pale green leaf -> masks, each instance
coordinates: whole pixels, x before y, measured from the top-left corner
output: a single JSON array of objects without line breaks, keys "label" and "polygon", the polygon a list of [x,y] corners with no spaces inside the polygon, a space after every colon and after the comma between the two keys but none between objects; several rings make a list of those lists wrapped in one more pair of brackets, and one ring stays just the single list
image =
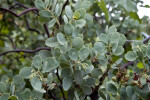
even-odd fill
[{"label": "pale green leaf", "polygon": [[105,47],[104,43],[100,42],[96,42],[94,45],[94,49],[99,52],[104,52],[105,51]]},{"label": "pale green leaf", "polygon": [[75,22],[76,26],[77,27],[83,28],[81,27],[85,26],[86,22],[84,19],[80,19]]},{"label": "pale green leaf", "polygon": [[32,62],[34,66],[35,67],[39,69],[42,65],[42,60],[40,56],[39,55],[35,55]]},{"label": "pale green leaf", "polygon": [[64,30],[65,34],[69,36],[72,35],[73,31],[73,25],[69,23],[67,23],[66,25],[65,23]]},{"label": "pale green leaf", "polygon": [[21,77],[28,79],[31,74],[32,68],[30,67],[22,67],[24,68],[20,69],[19,74]]},{"label": "pale green leaf", "polygon": [[84,43],[82,38],[78,37],[75,37],[72,41],[72,47],[77,49],[81,49],[82,48]]},{"label": "pale green leaf", "polygon": [[70,6],[67,5],[65,8],[65,11],[68,18],[72,18],[73,14],[73,12]]},{"label": "pale green leaf", "polygon": [[65,37],[63,33],[57,33],[57,39],[60,44],[63,45],[67,42]]},{"label": "pale green leaf", "polygon": [[74,78],[77,84],[82,84],[83,80],[82,72],[80,70],[76,70],[74,73]]},{"label": "pale green leaf", "polygon": [[54,37],[50,37],[52,38],[48,38],[45,42],[46,45],[50,47],[55,47],[59,45],[59,44],[56,38]]},{"label": "pale green leaf", "polygon": [[73,81],[71,77],[70,76],[66,76],[68,77],[63,78],[63,88],[66,92],[71,86]]},{"label": "pale green leaf", "polygon": [[41,0],[36,0],[35,2],[35,6],[40,10],[44,10],[45,6],[43,1]]},{"label": "pale green leaf", "polygon": [[136,53],[132,51],[128,51],[125,55],[125,59],[129,61],[133,61],[136,60],[137,56],[137,54]]}]

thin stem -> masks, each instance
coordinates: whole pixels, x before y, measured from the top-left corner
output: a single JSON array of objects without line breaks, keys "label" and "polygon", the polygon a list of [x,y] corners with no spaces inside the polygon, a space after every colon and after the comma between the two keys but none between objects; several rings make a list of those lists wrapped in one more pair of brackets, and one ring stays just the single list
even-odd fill
[{"label": "thin stem", "polygon": [[38,9],[36,8],[29,8],[21,12],[22,13],[17,14],[14,12],[8,9],[1,7],[0,6],[0,10],[9,12],[10,13],[16,16],[16,17],[20,17],[20,16],[25,14],[31,11],[37,11],[38,13]]},{"label": "thin stem", "polygon": [[12,38],[8,35],[2,34],[0,34],[0,36],[3,36],[8,38],[9,39],[11,43],[13,48],[16,49],[16,47],[14,43]]},{"label": "thin stem", "polygon": [[62,88],[62,81],[59,76],[58,71],[58,67],[57,70],[56,75],[58,79],[60,82],[60,83],[59,87],[63,96],[63,99],[66,100],[66,98],[64,92]]},{"label": "thin stem", "polygon": [[40,48],[36,48],[35,50],[12,50],[1,53],[0,52],[0,56],[10,53],[15,53],[13,52],[18,53],[22,52],[29,53],[33,53],[37,52],[41,50],[50,50],[50,48],[48,47],[38,47]]},{"label": "thin stem", "polygon": [[50,37],[49,33],[50,34],[47,26],[45,22],[44,27],[46,31],[47,37],[49,38]]}]

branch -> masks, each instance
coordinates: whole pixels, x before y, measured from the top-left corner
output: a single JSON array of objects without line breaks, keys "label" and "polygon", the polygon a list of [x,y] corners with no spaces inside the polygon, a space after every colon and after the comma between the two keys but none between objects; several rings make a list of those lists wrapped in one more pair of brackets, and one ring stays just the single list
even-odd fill
[{"label": "branch", "polygon": [[63,96],[63,99],[66,100],[64,92],[62,88],[62,81],[59,76],[58,71],[58,67],[57,70],[56,75],[58,79],[60,82],[60,83],[59,87]]},{"label": "branch", "polygon": [[36,8],[29,8],[25,10],[18,14],[17,14],[14,12],[8,9],[0,7],[0,10],[9,12],[10,13],[17,17],[21,17],[20,16],[27,13],[31,11],[37,11],[38,13],[38,9]]},{"label": "branch", "polygon": [[65,8],[65,7],[69,2],[69,0],[66,0],[66,1],[63,6],[62,9],[61,13],[59,17],[59,21],[61,25],[62,22],[62,15],[63,11]]},{"label": "branch", "polygon": [[38,47],[40,48],[36,48],[35,50],[12,50],[1,53],[0,52],[0,56],[10,53],[14,53],[12,52],[18,53],[22,52],[27,53],[33,53],[37,52],[41,50],[50,50],[50,48],[48,47]]},{"label": "branch", "polygon": [[99,80],[101,82],[97,85],[99,86],[96,86],[96,92],[98,89],[103,83],[108,74],[109,69],[107,68],[105,72],[103,74]]},{"label": "branch", "polygon": [[144,44],[148,42],[150,39],[150,35],[149,37],[143,40],[143,42]]},{"label": "branch", "polygon": [[30,27],[30,25],[27,19],[25,19],[25,20],[28,30],[38,32],[36,33],[40,34],[40,31],[36,29]]},{"label": "branch", "polygon": [[12,45],[13,48],[16,49],[16,47],[14,43],[12,38],[8,35],[2,34],[0,32],[0,36],[2,36],[7,37],[10,41]]},{"label": "branch", "polygon": [[133,65],[135,63],[133,62],[129,62],[125,64],[121,67],[119,68],[122,69],[128,67],[129,65]]},{"label": "branch", "polygon": [[46,31],[47,37],[49,38],[50,37],[48,28],[45,22],[44,27]]}]

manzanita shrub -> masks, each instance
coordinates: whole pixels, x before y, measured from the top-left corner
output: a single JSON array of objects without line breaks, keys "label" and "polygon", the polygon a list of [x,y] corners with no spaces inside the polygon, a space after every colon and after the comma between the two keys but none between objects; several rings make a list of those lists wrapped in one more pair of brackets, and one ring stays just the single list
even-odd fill
[{"label": "manzanita shrub", "polygon": [[[19,17],[28,11],[32,11],[37,16],[38,14],[38,23],[34,21],[32,22],[40,26],[43,22],[47,33],[48,34],[34,39],[34,34],[29,34],[26,36],[30,36],[30,39],[26,38],[29,43],[23,46],[17,44],[20,48],[30,46],[36,45],[36,43],[41,46],[45,45],[48,47],[43,47],[33,50],[25,51],[27,50],[18,50],[14,48],[16,50],[5,52],[0,54],[3,58],[0,60],[12,59],[10,58],[3,55],[12,52],[22,52],[22,56],[24,53],[33,53],[37,52],[32,59],[30,58],[19,59],[16,65],[16,68],[11,68],[11,70],[1,68],[1,74],[0,91],[0,100],[71,100],[150,100],[150,79],[149,75],[150,65],[150,48],[149,35],[145,33],[148,37],[143,40],[133,33],[139,32],[141,20],[136,13],[137,13],[136,4],[141,1],[129,0],[75,0],[77,1],[71,0],[35,0],[34,6],[31,2],[32,7],[36,7],[37,8],[27,8],[25,5],[26,10],[18,15],[11,10],[1,7],[2,11],[11,13],[15,16]],[[110,18],[108,7],[105,6],[109,1],[113,4],[107,4],[114,9],[122,9],[119,11],[123,12],[124,20],[124,22],[120,21],[118,25],[116,21],[123,15],[116,15],[115,19]],[[105,16],[102,20],[96,20],[98,15],[96,17],[93,9],[95,9],[95,13],[99,10],[102,11]],[[18,36],[19,40],[15,41],[21,41],[18,34],[22,34],[15,31],[13,37]],[[40,32],[28,27],[31,31]],[[8,33],[2,30],[2,28],[0,32]],[[33,16],[29,16],[31,21]],[[22,29],[21,33],[26,29]],[[128,31],[133,28],[135,30]],[[132,36],[129,32],[133,32]],[[41,41],[45,41],[44,45]],[[113,5],[118,5],[114,8]],[[22,3],[16,2],[20,5]],[[96,7],[101,8],[97,10]],[[41,42],[34,42],[37,40]],[[13,60],[5,62],[12,62]],[[4,67],[9,67],[9,63],[8,65]],[[129,39],[135,39],[133,40],[127,40]],[[8,75],[5,75],[6,71]]]}]

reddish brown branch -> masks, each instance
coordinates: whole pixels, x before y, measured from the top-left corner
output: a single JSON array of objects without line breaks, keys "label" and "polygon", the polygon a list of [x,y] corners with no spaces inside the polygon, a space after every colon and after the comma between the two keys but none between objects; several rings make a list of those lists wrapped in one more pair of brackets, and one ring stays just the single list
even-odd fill
[{"label": "reddish brown branch", "polygon": [[0,34],[0,36],[2,36],[7,37],[10,41],[12,45],[13,48],[16,49],[15,43],[14,43],[12,38],[8,35],[2,34]]},{"label": "reddish brown branch", "polygon": [[36,8],[29,8],[25,10],[18,14],[17,14],[14,12],[8,9],[1,7],[0,6],[0,11],[6,11],[12,14],[17,17],[21,17],[20,16],[27,13],[31,11],[37,11],[38,13],[38,9]]},{"label": "reddish brown branch", "polygon": [[30,27],[30,25],[27,19],[25,19],[25,20],[28,30],[38,32],[36,33],[40,34],[40,31],[36,29]]},{"label": "reddish brown branch", "polygon": [[45,22],[44,27],[48,38],[50,37],[49,33],[50,34],[47,26]]},{"label": "reddish brown branch", "polygon": [[33,53],[37,52],[41,50],[50,50],[50,48],[48,47],[38,47],[40,48],[36,48],[35,50],[12,50],[1,53],[0,52],[0,56],[10,53],[18,53],[22,52],[27,53]]},{"label": "reddish brown branch", "polygon": [[58,71],[58,67],[57,70],[56,75],[58,79],[60,82],[60,83],[59,87],[63,96],[63,100],[67,100],[66,99],[62,86],[62,81],[60,77],[59,76]]}]

